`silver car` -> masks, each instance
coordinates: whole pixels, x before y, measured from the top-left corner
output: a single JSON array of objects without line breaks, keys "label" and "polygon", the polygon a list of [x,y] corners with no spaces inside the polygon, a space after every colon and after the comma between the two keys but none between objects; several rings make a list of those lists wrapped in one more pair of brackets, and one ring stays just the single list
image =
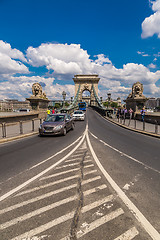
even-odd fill
[{"label": "silver car", "polygon": [[85,118],[85,113],[81,110],[78,110],[74,111],[74,112],[72,116],[74,120],[83,120],[84,122]]},{"label": "silver car", "polygon": [[48,115],[45,121],[40,125],[39,130],[39,136],[48,135],[66,135],[67,131],[69,131],[71,128],[73,131],[75,124],[74,126],[74,121],[72,117],[68,114],[63,114],[63,113],[61,114],[54,114]]}]

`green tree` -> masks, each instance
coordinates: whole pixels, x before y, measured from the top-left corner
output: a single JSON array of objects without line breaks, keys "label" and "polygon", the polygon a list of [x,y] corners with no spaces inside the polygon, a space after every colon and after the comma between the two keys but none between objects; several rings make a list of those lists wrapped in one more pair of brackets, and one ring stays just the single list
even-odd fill
[{"label": "green tree", "polygon": [[55,103],[55,108],[58,109],[60,108],[60,103]]},{"label": "green tree", "polygon": [[111,105],[111,107],[116,108],[118,107],[118,103],[116,102],[112,102]]},{"label": "green tree", "polygon": [[65,106],[68,107],[70,104],[67,102],[65,102]]}]

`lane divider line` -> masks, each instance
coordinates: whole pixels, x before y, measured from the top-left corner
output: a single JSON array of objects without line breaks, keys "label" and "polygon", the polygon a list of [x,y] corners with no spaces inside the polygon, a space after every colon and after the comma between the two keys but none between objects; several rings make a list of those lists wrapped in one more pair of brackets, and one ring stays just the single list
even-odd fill
[{"label": "lane divider line", "polygon": [[81,139],[82,136],[81,136],[71,144],[65,148],[53,155],[46,159],[35,165],[30,168],[30,170],[46,162],[50,160],[54,157],[62,153],[66,150],[72,146]]},{"label": "lane divider line", "polygon": [[[131,201],[121,189],[111,177],[106,171],[103,167],[96,155],[94,151],[89,138],[88,132],[87,130],[86,136],[88,145],[90,149],[92,155],[97,165],[107,180],[113,188],[117,193],[118,195],[122,200],[135,217],[145,230],[150,236],[151,238],[155,240],[159,240],[160,239],[160,235],[158,232],[145,217],[139,210]],[[88,130],[88,125],[87,128]]]},{"label": "lane divider line", "polygon": [[122,155],[142,165],[146,168],[150,169],[151,170],[160,174],[160,171],[155,169],[151,167],[146,164],[143,163],[129,155],[125,153],[124,153],[121,151],[113,147],[97,137],[92,133],[90,132],[91,135],[96,139],[97,139],[102,143],[108,147],[121,154],[124,154]]}]

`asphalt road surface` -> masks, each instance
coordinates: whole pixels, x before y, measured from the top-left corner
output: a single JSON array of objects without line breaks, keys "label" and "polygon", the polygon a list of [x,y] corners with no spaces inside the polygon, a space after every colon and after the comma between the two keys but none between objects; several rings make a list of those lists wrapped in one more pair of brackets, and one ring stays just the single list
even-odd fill
[{"label": "asphalt road surface", "polygon": [[160,196],[160,189],[159,185],[160,179],[160,140],[126,130],[107,121],[91,109],[87,109],[85,122],[76,122],[76,128],[72,131],[68,132],[66,136],[52,137],[42,137],[34,136],[16,141],[0,145],[0,240],[38,240],[42,239],[61,240],[77,239],[88,240],[128,240],[133,239],[137,240],[160,239]]}]

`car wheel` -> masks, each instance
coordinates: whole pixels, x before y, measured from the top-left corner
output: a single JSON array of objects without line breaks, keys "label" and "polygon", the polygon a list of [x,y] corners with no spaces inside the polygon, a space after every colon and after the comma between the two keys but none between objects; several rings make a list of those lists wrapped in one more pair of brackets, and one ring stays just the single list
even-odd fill
[{"label": "car wheel", "polygon": [[63,131],[63,136],[65,136],[67,132],[66,128],[64,128]]},{"label": "car wheel", "polygon": [[71,129],[72,130],[74,130],[75,126],[74,122],[73,124],[72,122]]}]

